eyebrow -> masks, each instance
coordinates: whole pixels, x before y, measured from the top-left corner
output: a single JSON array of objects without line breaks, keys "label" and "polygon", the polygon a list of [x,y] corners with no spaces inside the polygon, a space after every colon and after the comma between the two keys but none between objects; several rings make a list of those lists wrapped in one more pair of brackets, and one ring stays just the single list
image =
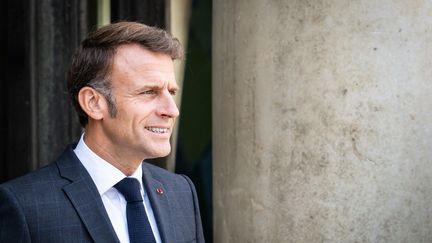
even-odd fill
[{"label": "eyebrow", "polygon": [[173,91],[177,92],[181,89],[177,86],[173,86],[175,87],[169,88],[169,91]]},{"label": "eyebrow", "polygon": [[[160,90],[164,89],[163,88],[163,85],[153,84],[148,84],[150,85],[145,85],[141,87],[136,89],[135,91],[138,92],[142,92],[149,89]],[[180,89],[177,85],[175,86],[167,89],[170,91],[174,91],[176,92],[180,90]]]}]

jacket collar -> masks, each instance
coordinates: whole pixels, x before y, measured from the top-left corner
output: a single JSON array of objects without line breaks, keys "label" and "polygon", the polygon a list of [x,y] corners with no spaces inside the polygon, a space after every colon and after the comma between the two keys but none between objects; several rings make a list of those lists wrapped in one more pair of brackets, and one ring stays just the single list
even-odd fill
[{"label": "jacket collar", "polygon": [[142,165],[143,175],[143,184],[150,200],[152,207],[156,220],[160,234],[162,242],[171,242],[175,241],[175,233],[172,225],[170,225],[173,220],[172,215],[171,208],[169,204],[171,195],[171,192],[167,190],[161,182],[154,178],[151,172],[148,167],[150,166],[144,161]]},{"label": "jacket collar", "polygon": [[120,243],[113,228],[100,196],[94,183],[90,176],[73,151],[76,144],[74,144],[67,147],[61,156],[57,159],[56,163],[59,170],[60,176],[70,181],[70,184],[64,185],[63,190],[71,202],[92,238],[95,242],[113,242]]}]

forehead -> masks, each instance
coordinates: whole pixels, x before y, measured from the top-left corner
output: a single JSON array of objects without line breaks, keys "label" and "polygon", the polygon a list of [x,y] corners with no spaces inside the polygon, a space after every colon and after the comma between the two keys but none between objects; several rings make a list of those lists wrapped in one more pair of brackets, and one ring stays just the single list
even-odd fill
[{"label": "forehead", "polygon": [[111,78],[113,82],[119,81],[123,83],[136,83],[139,81],[154,82],[173,83],[175,84],[175,79],[173,62],[170,56],[162,53],[158,53],[147,50],[136,44],[121,45],[117,49],[113,61],[111,73]]}]

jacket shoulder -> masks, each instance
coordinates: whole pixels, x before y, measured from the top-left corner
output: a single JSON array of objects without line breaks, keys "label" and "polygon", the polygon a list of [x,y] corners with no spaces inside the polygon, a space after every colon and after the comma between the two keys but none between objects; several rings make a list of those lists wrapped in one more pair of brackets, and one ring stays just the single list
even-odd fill
[{"label": "jacket shoulder", "polygon": [[146,173],[150,173],[151,177],[156,180],[160,182],[166,186],[179,188],[180,187],[186,188],[190,188],[191,181],[190,180],[186,175],[173,173],[167,170],[151,164],[144,162],[143,165],[144,175],[145,177]]},{"label": "jacket shoulder", "polygon": [[21,190],[25,190],[31,188],[33,189],[41,184],[45,184],[49,182],[55,181],[59,176],[58,169],[54,162],[50,164],[45,166],[21,176],[6,182],[0,185],[0,187],[12,189],[12,191]]},{"label": "jacket shoulder", "polygon": [[[76,164],[71,162],[78,159],[74,157],[73,150],[72,151],[74,144],[70,144],[65,150],[57,159],[50,163],[40,168],[21,176],[6,182],[0,185],[0,187],[7,188],[11,188],[15,190],[30,188],[33,190],[41,186],[46,189],[47,184],[55,184],[59,183],[63,185],[68,181],[61,176],[60,170],[60,166],[70,166]],[[61,183],[62,180],[65,183]]]}]

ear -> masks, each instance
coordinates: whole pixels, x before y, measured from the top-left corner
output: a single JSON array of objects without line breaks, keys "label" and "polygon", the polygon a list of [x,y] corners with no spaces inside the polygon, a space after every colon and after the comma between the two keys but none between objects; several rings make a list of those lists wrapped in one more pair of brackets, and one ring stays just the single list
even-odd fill
[{"label": "ear", "polygon": [[107,113],[108,115],[107,103],[105,99],[102,94],[101,94],[94,89],[86,86],[81,89],[78,94],[78,100],[81,107],[86,114],[91,118],[95,120],[102,120]]}]

